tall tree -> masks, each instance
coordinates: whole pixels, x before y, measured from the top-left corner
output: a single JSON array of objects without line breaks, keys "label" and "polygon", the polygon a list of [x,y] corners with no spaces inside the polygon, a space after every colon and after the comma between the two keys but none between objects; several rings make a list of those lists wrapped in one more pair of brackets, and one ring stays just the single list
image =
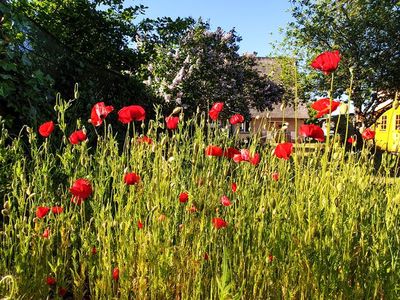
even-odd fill
[{"label": "tall tree", "polygon": [[[135,35],[136,29],[134,19],[145,10],[143,5],[124,7],[122,0],[8,0],[0,7],[4,14],[4,25],[1,29],[4,39],[0,45],[5,64],[2,68],[3,76],[7,76],[8,83],[0,86],[5,101],[1,103],[1,108],[7,111],[7,115],[13,115],[16,127],[26,123],[34,125],[51,116],[56,92],[60,92],[64,98],[72,98],[75,82],[80,84],[80,100],[71,109],[70,117],[74,120],[80,111],[88,111],[93,103],[101,100],[111,102],[117,107],[130,103],[148,104],[154,100],[151,95],[135,74],[141,63],[136,51],[131,45]],[[37,114],[37,107],[42,109]],[[11,67],[18,64],[18,68]],[[26,84],[21,86],[20,81]]]},{"label": "tall tree", "polygon": [[[282,88],[274,83],[265,76],[258,73],[255,67],[256,63],[254,55],[238,55],[238,43],[241,39],[234,30],[226,32],[219,28],[215,31],[210,31],[208,24],[200,20],[196,23],[191,20],[187,20],[186,28],[180,26],[178,35],[168,35],[166,39],[152,31],[143,32],[138,38],[138,51],[148,51],[149,43],[153,50],[150,60],[143,75],[146,82],[163,99],[165,108],[181,105],[186,108],[186,112],[194,112],[198,106],[202,110],[207,111],[212,103],[216,101],[222,101],[226,103],[225,114],[242,113],[249,118],[249,108],[254,107],[260,109],[270,108],[273,104],[281,99],[283,92]],[[159,39],[163,42],[152,42]]]},{"label": "tall tree", "polygon": [[[339,0],[335,1],[327,0],[291,0],[294,20],[288,27],[286,40],[299,57],[309,63],[315,55],[323,51],[334,49],[340,49],[342,60],[335,79],[336,95],[344,93],[349,85],[351,75],[350,68],[354,77],[352,99],[357,107],[365,118],[365,122],[367,126],[373,123],[379,115],[374,112],[374,108],[383,101],[389,98],[393,98],[394,93],[400,90],[400,32],[400,4],[398,0]],[[307,74],[307,79],[315,82],[320,90],[329,90],[329,81],[322,74]],[[383,97],[376,97],[378,93]]]}]

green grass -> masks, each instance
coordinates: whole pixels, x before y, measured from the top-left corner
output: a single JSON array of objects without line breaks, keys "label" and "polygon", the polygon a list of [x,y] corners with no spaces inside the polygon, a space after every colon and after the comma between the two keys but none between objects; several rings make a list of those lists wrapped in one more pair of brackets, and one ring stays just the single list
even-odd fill
[{"label": "green grass", "polygon": [[[74,146],[53,134],[48,141],[36,135],[36,129],[23,130],[20,137],[11,140],[3,128],[0,141],[0,171],[3,217],[0,226],[0,296],[12,299],[45,299],[49,294],[58,297],[58,289],[63,286],[76,300],[88,296],[92,299],[361,299],[395,299],[400,297],[399,244],[399,220],[400,186],[390,176],[392,169],[397,166],[397,158],[385,154],[379,170],[374,169],[374,162],[366,146],[360,153],[347,153],[338,145],[331,146],[329,156],[319,148],[297,145],[295,154],[287,161],[273,157],[271,145],[261,146],[255,137],[247,147],[262,154],[258,167],[245,162],[238,164],[224,157],[205,157],[204,150],[207,145],[238,146],[239,141],[220,128],[211,130],[202,113],[180,124],[178,130],[171,132],[164,128],[163,118],[158,117],[145,128],[137,124],[128,126],[124,145],[119,145],[110,125],[103,124],[90,136],[96,147],[85,143]],[[76,178],[86,178],[92,183],[93,193],[80,207],[72,203],[69,188]],[[63,205],[65,211],[57,216],[50,214],[39,220],[34,217],[37,206]],[[129,170],[141,175],[141,184],[126,187],[123,176]],[[219,230],[212,227],[211,219],[219,216],[228,222],[228,226]],[[153,139],[153,145],[136,143],[136,138],[144,133]],[[226,194],[234,205],[227,207],[220,205],[220,198]],[[189,192],[189,201],[181,204],[177,198],[182,191]],[[48,275],[57,279],[56,287],[50,287],[45,283]],[[61,122],[60,127],[70,133],[77,127],[73,124],[66,126]],[[120,269],[119,281],[112,280],[114,266]],[[47,226],[51,230],[48,240],[41,236]],[[279,171],[280,179],[274,182],[270,175]],[[239,185],[236,194],[231,191],[232,181]],[[192,213],[188,210],[194,204],[199,212]],[[141,230],[137,225],[139,220],[144,224]],[[98,253],[91,254],[94,246]]]}]

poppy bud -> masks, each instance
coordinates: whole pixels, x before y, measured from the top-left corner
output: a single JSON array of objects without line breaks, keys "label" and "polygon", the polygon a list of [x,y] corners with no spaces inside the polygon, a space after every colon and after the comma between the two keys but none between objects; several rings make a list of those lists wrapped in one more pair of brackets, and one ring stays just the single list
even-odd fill
[{"label": "poppy bud", "polygon": [[67,289],[63,287],[60,287],[58,291],[58,293],[60,297],[64,297],[66,295],[67,291]]},{"label": "poppy bud", "polygon": [[172,115],[180,113],[182,111],[182,107],[177,107],[173,110]]},{"label": "poppy bud", "polygon": [[269,254],[268,258],[268,262],[271,263],[273,262],[274,256],[271,254]]},{"label": "poppy bud", "polygon": [[4,208],[1,212],[3,216],[8,216],[9,214],[9,210],[5,209]]},{"label": "poppy bud", "polygon": [[117,267],[115,267],[112,272],[112,276],[115,281],[118,281],[119,279],[119,268]]},{"label": "poppy bud", "polygon": [[48,238],[49,238],[50,233],[50,229],[47,227],[44,231],[42,235],[42,237],[47,239]]},{"label": "poppy bud", "polygon": [[48,276],[46,279],[46,284],[50,286],[52,286],[56,284],[56,279],[54,277]]},{"label": "poppy bud", "polygon": [[160,146],[164,146],[165,145],[167,140],[167,136],[164,136],[161,140],[160,144],[162,145]]},{"label": "poppy bud", "polygon": [[143,229],[143,223],[139,220],[137,224],[139,230],[142,229]]},{"label": "poppy bud", "polygon": [[9,201],[5,201],[3,206],[5,210],[6,209],[9,210],[10,208],[10,202]]}]

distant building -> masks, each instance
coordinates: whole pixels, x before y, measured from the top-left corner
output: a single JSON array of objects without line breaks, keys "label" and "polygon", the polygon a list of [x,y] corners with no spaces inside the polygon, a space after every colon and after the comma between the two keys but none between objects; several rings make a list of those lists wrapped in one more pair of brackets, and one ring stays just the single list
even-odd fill
[{"label": "distant building", "polygon": [[376,133],[375,138],[375,142],[377,147],[383,150],[393,152],[400,152],[400,107],[394,108],[393,105],[393,100],[387,100],[376,107],[375,111],[378,112],[381,110],[387,109],[387,111],[383,113],[371,127]]},{"label": "distant building", "polygon": [[[244,122],[241,126],[239,132],[242,137],[246,137],[253,134],[257,134],[261,136],[264,141],[272,141],[279,142],[284,141],[295,141],[296,131],[295,129],[297,117],[297,128],[304,123],[305,120],[309,118],[308,110],[305,104],[299,103],[296,112],[292,104],[295,99],[286,99],[285,102],[289,103],[284,109],[281,103],[273,105],[272,110],[258,111],[254,109],[250,109],[251,118],[250,122]],[[274,82],[278,84],[282,84],[282,67],[280,63],[281,59],[264,57],[258,57],[256,69],[261,73],[266,75]],[[290,61],[290,59],[286,59],[286,61]]]},{"label": "distant building", "polygon": [[309,118],[307,106],[303,104],[299,104],[296,112],[293,106],[289,106],[281,110],[281,104],[275,104],[270,112],[267,110],[262,112],[252,109],[250,110],[251,116],[251,121],[242,123],[239,132],[243,138],[252,134],[259,134],[264,141],[276,141],[274,142],[289,141],[294,142],[296,135],[296,118],[297,120],[297,129]]}]

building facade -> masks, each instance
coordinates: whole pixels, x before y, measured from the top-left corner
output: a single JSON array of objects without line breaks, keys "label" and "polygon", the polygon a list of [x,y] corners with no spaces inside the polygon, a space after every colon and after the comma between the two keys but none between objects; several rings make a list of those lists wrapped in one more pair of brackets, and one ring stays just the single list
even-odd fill
[{"label": "building facade", "polygon": [[370,128],[376,132],[375,139],[376,146],[381,149],[386,151],[395,152],[400,152],[400,107],[394,108],[392,105],[393,101],[391,100],[384,104],[387,104],[379,109],[387,108],[388,105],[390,108],[380,116],[376,122],[372,127]]}]

